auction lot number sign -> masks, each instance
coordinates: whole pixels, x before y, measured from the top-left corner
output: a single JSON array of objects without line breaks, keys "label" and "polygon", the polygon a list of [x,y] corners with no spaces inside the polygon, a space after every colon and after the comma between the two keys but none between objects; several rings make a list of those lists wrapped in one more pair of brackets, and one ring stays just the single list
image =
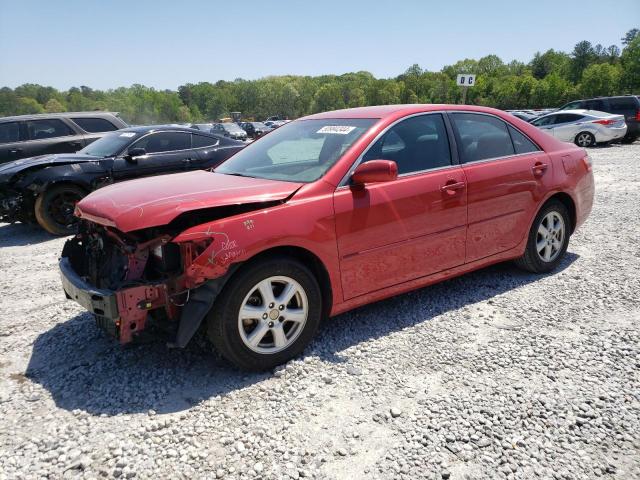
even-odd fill
[{"label": "auction lot number sign", "polygon": [[458,74],[457,77],[457,85],[461,87],[470,87],[475,85],[476,74]]}]

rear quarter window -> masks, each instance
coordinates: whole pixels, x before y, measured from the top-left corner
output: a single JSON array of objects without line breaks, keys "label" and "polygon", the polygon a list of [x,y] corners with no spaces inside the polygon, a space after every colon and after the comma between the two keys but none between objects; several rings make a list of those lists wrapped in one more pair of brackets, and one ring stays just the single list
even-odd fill
[{"label": "rear quarter window", "polygon": [[83,117],[79,118],[72,118],[70,119],[86,132],[95,133],[113,131],[118,129],[116,126],[107,120],[102,118],[96,118]]},{"label": "rear quarter window", "polygon": [[511,126],[508,127],[511,136],[516,154],[520,154],[536,152],[541,150],[530,140],[527,137]]}]

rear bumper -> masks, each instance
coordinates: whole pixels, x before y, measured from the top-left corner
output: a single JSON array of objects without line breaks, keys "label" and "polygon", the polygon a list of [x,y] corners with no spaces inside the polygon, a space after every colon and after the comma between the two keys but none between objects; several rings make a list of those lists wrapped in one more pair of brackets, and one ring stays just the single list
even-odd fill
[{"label": "rear bumper", "polygon": [[626,135],[627,131],[626,125],[618,128],[604,128],[599,130],[596,134],[596,142],[604,142],[616,140],[622,138]]},{"label": "rear bumper", "polygon": [[75,272],[68,258],[63,257],[58,261],[63,289],[67,298],[73,300],[95,315],[98,326],[115,338],[122,344],[130,343],[135,336],[145,329],[149,310],[163,307],[171,309],[168,303],[167,285],[163,284],[147,285],[138,286],[115,291],[106,289],[99,289],[89,284]]}]

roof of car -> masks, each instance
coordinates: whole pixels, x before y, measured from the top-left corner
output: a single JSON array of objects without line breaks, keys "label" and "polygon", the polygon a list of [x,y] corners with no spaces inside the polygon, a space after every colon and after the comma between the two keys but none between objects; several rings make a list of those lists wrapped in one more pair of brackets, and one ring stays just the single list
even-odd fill
[{"label": "roof of car", "polygon": [[182,125],[168,124],[165,125],[151,125],[137,126],[125,128],[117,131],[122,132],[127,132],[146,133],[154,131],[178,131],[191,132],[201,134],[210,134],[204,131],[193,128],[187,127]]},{"label": "roof of car", "polygon": [[305,119],[336,119],[341,118],[345,119],[370,118],[380,119],[388,117],[392,117],[424,112],[450,110],[477,112],[495,114],[501,111],[488,107],[466,105],[444,104],[397,104],[395,105],[386,105],[362,107],[324,112],[303,117]]},{"label": "roof of car", "polygon": [[33,114],[12,116],[4,117],[0,118],[0,121],[15,121],[20,120],[20,121],[36,119],[56,118],[65,117],[83,117],[81,116],[93,117],[107,115],[118,116],[118,112],[100,111],[88,111],[86,112],[73,112],[51,113]]}]

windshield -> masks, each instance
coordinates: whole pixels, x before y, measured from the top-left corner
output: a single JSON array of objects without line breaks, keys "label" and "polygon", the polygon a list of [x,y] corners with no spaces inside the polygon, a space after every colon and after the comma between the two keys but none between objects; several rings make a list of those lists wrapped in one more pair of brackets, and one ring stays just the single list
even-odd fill
[{"label": "windshield", "polygon": [[295,182],[313,182],[322,176],[341,156],[345,151],[375,123],[378,119],[322,119],[320,120],[301,120],[289,123],[271,132],[258,141],[246,147],[214,170],[218,173]]},{"label": "windshield", "polygon": [[244,132],[244,130],[242,128],[235,124],[231,123],[224,123],[222,125],[224,129],[230,132]]},{"label": "windshield", "polygon": [[90,144],[77,153],[100,157],[109,157],[117,155],[122,149],[140,135],[135,132],[115,132],[106,135]]}]

